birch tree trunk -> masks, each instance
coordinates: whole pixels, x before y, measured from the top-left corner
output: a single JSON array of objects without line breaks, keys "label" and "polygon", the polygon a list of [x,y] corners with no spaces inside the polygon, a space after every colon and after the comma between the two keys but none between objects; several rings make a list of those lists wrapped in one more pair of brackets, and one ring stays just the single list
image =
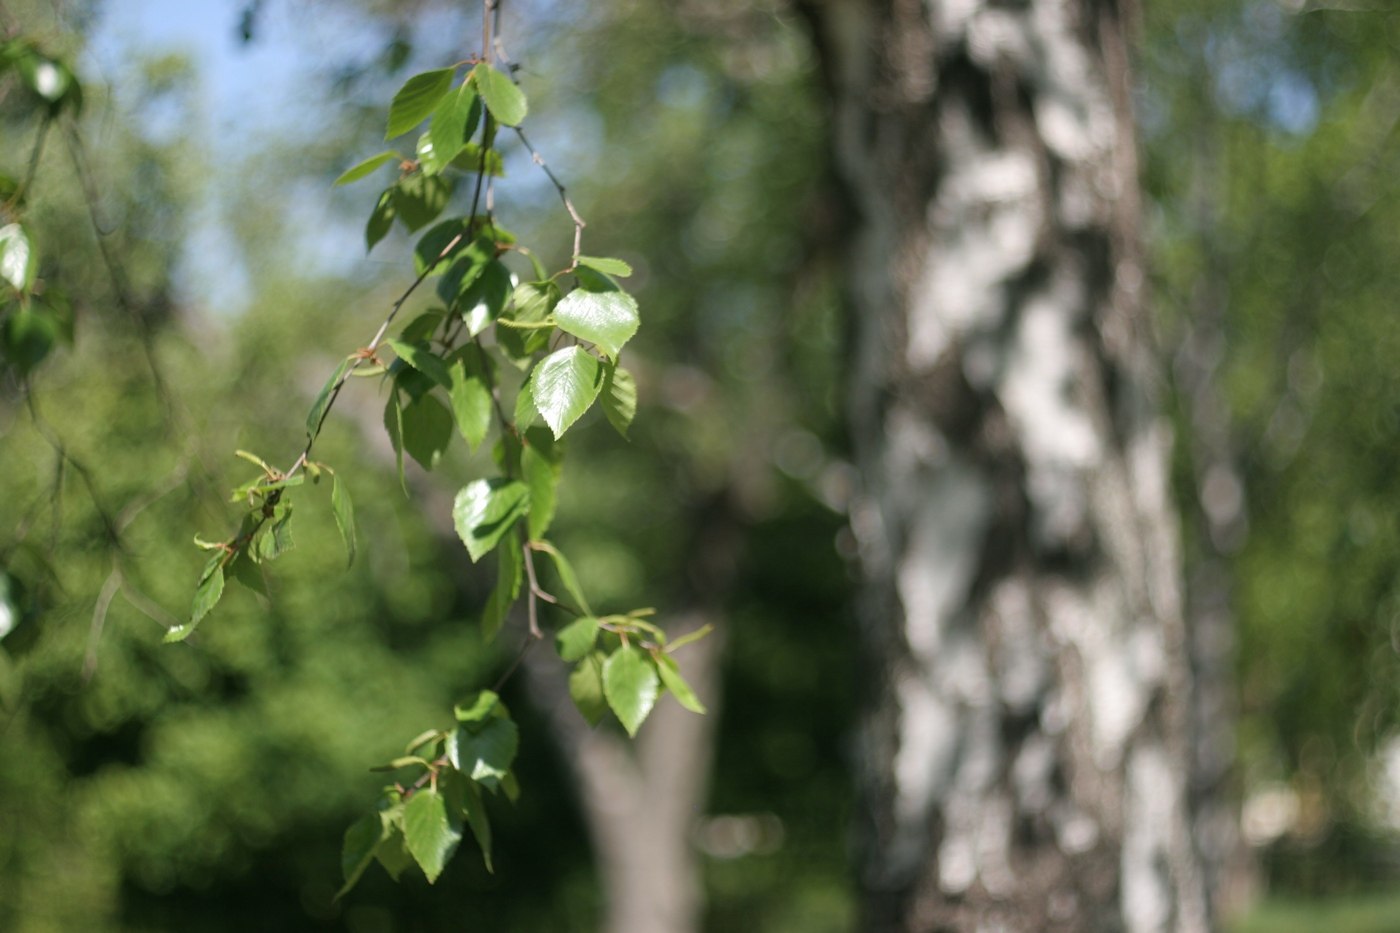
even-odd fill
[{"label": "birch tree trunk", "polygon": [[815,0],[807,4],[831,83],[835,156],[855,213],[848,252],[852,302],[850,421],[864,492],[852,514],[865,580],[861,609],[874,694],[859,756],[864,800],[864,930],[1195,931],[1208,928],[1208,909],[1186,801],[1190,756],[1190,671],[1180,589],[1177,526],[1168,491],[1169,432],[1155,409],[1159,375],[1143,309],[1138,196],[1123,4],[1112,0]]}]

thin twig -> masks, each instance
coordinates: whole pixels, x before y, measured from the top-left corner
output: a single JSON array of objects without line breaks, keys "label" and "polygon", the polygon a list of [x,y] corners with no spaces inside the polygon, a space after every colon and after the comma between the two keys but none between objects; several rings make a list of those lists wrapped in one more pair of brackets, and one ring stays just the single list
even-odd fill
[{"label": "thin twig", "polygon": [[582,232],[586,224],[579,214],[568,195],[565,187],[539,153],[532,145],[521,128],[515,127],[515,133],[530,155],[533,162],[542,169],[556,189],[575,226],[571,269],[576,267],[581,253],[581,242]]}]

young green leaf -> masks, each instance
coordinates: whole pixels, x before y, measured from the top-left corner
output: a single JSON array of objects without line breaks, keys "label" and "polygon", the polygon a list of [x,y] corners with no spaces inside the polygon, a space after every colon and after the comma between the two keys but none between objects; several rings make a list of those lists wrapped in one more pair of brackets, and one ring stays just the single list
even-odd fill
[{"label": "young green leaf", "polygon": [[334,519],[343,539],[347,555],[347,566],[353,565],[356,553],[356,537],[353,504],[348,490],[338,474],[333,476],[331,500]]},{"label": "young green leaf", "polygon": [[612,359],[616,359],[621,349],[637,331],[640,322],[636,300],[626,293],[619,291],[596,292],[583,289],[576,289],[561,300],[555,310],[555,319],[562,330],[595,344]]},{"label": "young green leaf", "polygon": [[340,186],[349,184],[368,176],[380,167],[395,160],[402,161],[402,156],[396,151],[388,150],[366,159],[347,170],[333,182],[333,186]]},{"label": "young green leaf", "polygon": [[470,224],[468,218],[455,218],[438,223],[420,237],[414,249],[415,272],[421,274],[427,269],[429,275],[441,275],[448,269],[454,256],[472,242],[469,236]]},{"label": "young green leaf", "polygon": [[459,491],[454,501],[453,516],[455,528],[466,546],[473,563],[492,550],[529,508],[529,489],[524,483],[504,478],[475,480]]},{"label": "young green leaf", "polygon": [[535,407],[558,438],[584,414],[598,396],[602,386],[602,368],[597,358],[576,345],[559,350],[547,357],[538,364],[530,377],[529,388]]},{"label": "young green leaf", "polygon": [[306,423],[308,437],[313,437],[318,434],[322,421],[329,406],[332,393],[336,387],[355,363],[356,357],[348,357],[342,360],[318,394],[307,416]]},{"label": "young green leaf", "polygon": [[463,724],[448,739],[447,754],[454,767],[472,779],[492,788],[507,774],[518,750],[518,728],[512,720],[503,716],[492,716],[481,724]]},{"label": "young green leaf", "polygon": [[450,388],[452,381],[446,362],[425,346],[389,338],[386,342],[403,361],[430,378],[433,382],[445,388]]},{"label": "young green leaf", "polygon": [[703,714],[707,711],[690,686],[684,679],[675,660],[667,655],[662,654],[654,656],[657,671],[662,683],[675,697],[683,707],[698,714]]},{"label": "young green leaf", "polygon": [[531,544],[532,549],[548,554],[553,562],[566,591],[575,602],[578,609],[585,615],[593,615],[592,611],[581,589],[575,572],[571,564],[560,551],[547,541],[538,541]]},{"label": "young green leaf", "polygon": [[597,639],[599,620],[590,616],[584,616],[573,621],[557,632],[555,638],[556,649],[561,659],[567,662],[576,662],[585,658],[592,652]]},{"label": "young green leaf", "polygon": [[378,812],[373,812],[361,817],[346,830],[343,841],[341,857],[344,884],[334,897],[337,901],[352,889],[374,858],[376,850],[388,834],[388,828],[384,824]]},{"label": "young green leaf", "polygon": [[492,396],[490,386],[490,359],[477,344],[466,344],[453,354],[448,365],[448,374],[450,379],[449,396],[455,421],[459,431],[471,450],[483,443],[490,427],[492,412]]},{"label": "young green leaf", "polygon": [[526,97],[510,78],[486,62],[481,62],[473,68],[472,76],[489,113],[500,123],[507,126],[517,126],[527,116],[528,108]]},{"label": "young green leaf", "polygon": [[460,841],[462,825],[456,815],[449,813],[445,800],[435,788],[428,786],[419,789],[404,805],[403,818],[403,833],[407,849],[423,871],[429,883],[435,882]]},{"label": "young green leaf", "polygon": [[602,273],[615,276],[628,277],[633,274],[633,268],[623,260],[612,258],[584,256],[578,256],[578,264]]},{"label": "young green leaf", "polygon": [[17,223],[10,223],[0,228],[0,276],[16,290],[26,294],[32,286],[37,265],[37,258],[30,237],[23,227]]},{"label": "young green leaf", "polygon": [[171,627],[166,633],[163,640],[168,643],[184,640],[193,632],[199,623],[218,602],[224,590],[223,554],[215,553],[206,566],[194,595],[190,620],[184,624]]},{"label": "young green leaf", "polygon": [[365,231],[366,247],[367,253],[371,251],[376,244],[386,236],[392,227],[396,214],[392,187],[382,192],[368,220]]},{"label": "young green leaf", "polygon": [[658,674],[655,666],[644,652],[633,646],[623,646],[614,651],[603,664],[603,687],[608,704],[629,734],[634,736],[654,706],[658,693]]},{"label": "young green leaf", "polygon": [[412,76],[393,97],[389,112],[386,139],[391,139],[413,129],[431,114],[450,89],[454,72],[453,68],[443,68]]},{"label": "young green leaf", "polygon": [[523,562],[519,543],[515,535],[506,535],[496,549],[497,559],[497,582],[483,610],[482,621],[482,637],[488,643],[494,639],[507,618],[510,609],[518,597],[523,581]]},{"label": "young green leaf", "polygon": [[491,690],[479,690],[461,703],[454,705],[454,718],[460,723],[484,723],[494,716],[498,715],[498,711],[505,713],[498,694]]},{"label": "young green leaf", "polygon": [[628,370],[616,365],[607,365],[605,369],[604,385],[600,393],[600,405],[605,416],[611,425],[625,438],[636,413],[637,401],[637,386],[634,378]]},{"label": "young green leaf", "polygon": [[601,652],[595,652],[576,665],[569,678],[569,690],[570,696],[583,718],[592,726],[596,726],[606,714],[607,704],[604,695],[602,676],[604,656]]},{"label": "young green leaf", "polygon": [[230,576],[239,583],[256,593],[265,598],[269,597],[267,586],[261,569],[247,553],[241,552],[231,561],[226,570],[226,576]]}]

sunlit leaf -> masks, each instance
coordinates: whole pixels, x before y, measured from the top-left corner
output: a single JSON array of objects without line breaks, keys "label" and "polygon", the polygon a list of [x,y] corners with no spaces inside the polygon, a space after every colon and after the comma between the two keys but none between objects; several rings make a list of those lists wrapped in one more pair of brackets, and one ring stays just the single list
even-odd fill
[{"label": "sunlit leaf", "polygon": [[[432,114],[432,120],[427,133],[433,155],[434,173],[449,163],[458,155],[476,127],[480,109],[479,97],[470,81],[465,81],[458,89],[445,95]],[[422,150],[420,141],[420,160]]]},{"label": "sunlit leaf", "polygon": [[481,62],[474,67],[472,74],[482,98],[488,110],[497,121],[506,126],[517,126],[527,115],[528,107],[525,95],[509,77],[486,62]]},{"label": "sunlit leaf", "polygon": [[450,89],[454,73],[453,68],[443,68],[412,76],[394,96],[389,111],[386,139],[391,139],[411,130],[432,114],[435,108]]},{"label": "sunlit leaf", "polygon": [[427,376],[440,386],[448,389],[452,383],[446,362],[426,347],[390,338],[384,342],[392,348],[398,356],[415,369]]},{"label": "sunlit leaf", "polygon": [[444,794],[450,805],[466,820],[480,848],[487,872],[494,872],[492,860],[492,836],[483,801],[477,784],[456,770],[447,770],[442,776],[440,783]]},{"label": "sunlit leaf", "polygon": [[639,324],[638,306],[634,298],[622,291],[595,292],[577,288],[560,301],[554,312],[559,328],[593,344],[614,360],[622,348],[637,331]]},{"label": "sunlit leaf", "polygon": [[453,516],[455,527],[474,562],[492,550],[511,527],[527,512],[529,504],[529,489],[524,483],[504,478],[475,480],[459,491],[454,501]]},{"label": "sunlit leaf", "polygon": [[561,659],[567,662],[574,662],[582,660],[592,652],[596,642],[600,622],[590,615],[575,620],[557,632],[555,638],[556,649]]},{"label": "sunlit leaf", "polygon": [[574,601],[576,608],[586,615],[592,615],[592,611],[581,589],[576,573],[571,564],[560,551],[547,541],[538,541],[531,544],[532,549],[547,554],[554,564],[560,579],[566,591]]},{"label": "sunlit leaf", "polygon": [[464,774],[491,787],[508,773],[518,751],[518,728],[510,718],[493,715],[481,724],[464,725],[458,728],[448,742],[448,756],[453,765]]},{"label": "sunlit leaf", "polygon": [[567,347],[552,354],[540,362],[531,374],[529,386],[535,406],[556,437],[560,436],[587,411],[597,397],[602,387],[602,367],[596,357],[579,347]]},{"label": "sunlit leaf", "polygon": [[182,641],[192,633],[201,621],[217,604],[221,597],[224,589],[223,554],[217,552],[207,562],[194,595],[190,620],[182,625],[171,627],[166,633],[163,640],[167,642]]},{"label": "sunlit leaf", "polygon": [[482,268],[478,277],[465,290],[461,290],[458,300],[458,309],[465,322],[468,335],[474,337],[485,331],[504,309],[512,293],[512,285],[510,271],[499,260],[491,260]]},{"label": "sunlit leaf", "polygon": [[545,535],[554,516],[557,498],[556,490],[561,476],[562,451],[549,433],[541,427],[528,430],[525,447],[522,451],[521,462],[523,477],[530,489],[530,510],[527,521],[527,533],[530,540],[539,540]]},{"label": "sunlit leaf", "polygon": [[33,284],[37,262],[35,251],[27,231],[19,223],[11,223],[0,227],[0,277],[18,291],[24,293],[29,291]]}]

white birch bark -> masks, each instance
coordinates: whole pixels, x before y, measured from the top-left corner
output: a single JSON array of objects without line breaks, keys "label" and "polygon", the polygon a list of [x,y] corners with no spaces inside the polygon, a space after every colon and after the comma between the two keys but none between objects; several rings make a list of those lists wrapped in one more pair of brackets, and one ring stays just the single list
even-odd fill
[{"label": "white birch bark", "polygon": [[865,930],[1205,930],[1209,918],[1187,810],[1190,665],[1181,603],[1176,522],[1166,485],[1170,435],[1155,409],[1158,370],[1141,304],[1137,179],[1121,4],[1107,0],[818,0],[809,4],[835,101],[833,146],[855,212],[849,255],[853,320],[850,418],[864,492],[852,515],[865,577],[861,622],[870,650],[874,705],[863,732]]}]

